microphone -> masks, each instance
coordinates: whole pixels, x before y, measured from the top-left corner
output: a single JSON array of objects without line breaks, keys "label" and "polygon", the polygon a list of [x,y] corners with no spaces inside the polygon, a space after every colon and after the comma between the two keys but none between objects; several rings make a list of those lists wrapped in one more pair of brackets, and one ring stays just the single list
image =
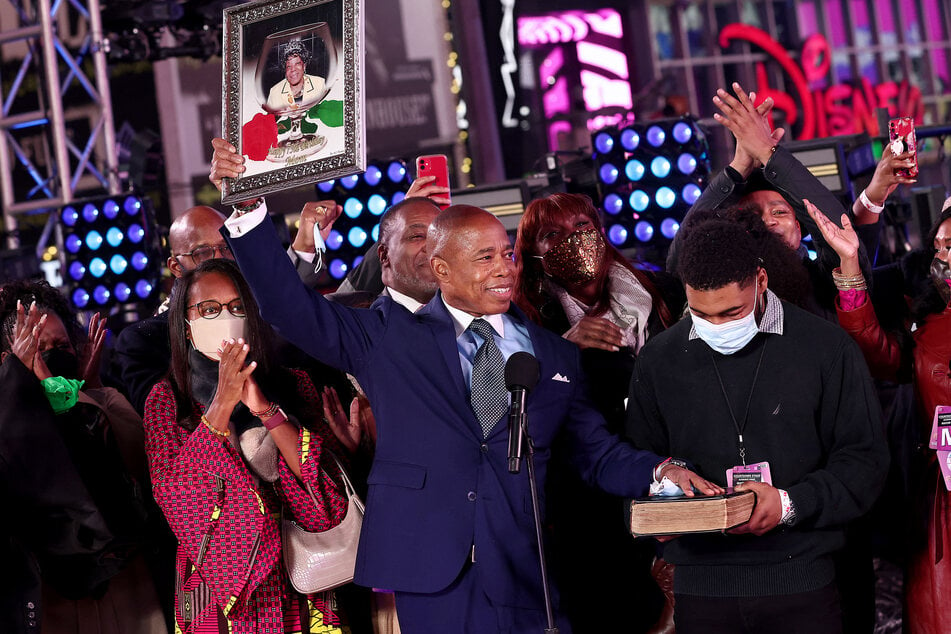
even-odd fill
[{"label": "microphone", "polygon": [[506,363],[504,372],[506,387],[511,393],[511,402],[508,421],[508,469],[510,473],[519,473],[524,441],[523,423],[525,419],[525,403],[526,395],[537,385],[540,373],[538,360],[528,352],[520,351],[511,355]]}]

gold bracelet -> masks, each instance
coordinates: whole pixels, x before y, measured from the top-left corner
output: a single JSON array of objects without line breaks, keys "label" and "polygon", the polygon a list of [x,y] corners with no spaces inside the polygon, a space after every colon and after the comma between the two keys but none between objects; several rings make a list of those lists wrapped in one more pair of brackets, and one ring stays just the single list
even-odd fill
[{"label": "gold bracelet", "polygon": [[225,438],[229,437],[231,433],[230,428],[225,430],[226,431],[221,431],[214,427],[208,420],[205,415],[201,415],[201,421],[211,432],[220,437]]}]

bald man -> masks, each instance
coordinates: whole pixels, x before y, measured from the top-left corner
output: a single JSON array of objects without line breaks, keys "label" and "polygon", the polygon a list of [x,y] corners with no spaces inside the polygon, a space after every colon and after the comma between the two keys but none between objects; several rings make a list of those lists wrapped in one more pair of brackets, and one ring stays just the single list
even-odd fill
[{"label": "bald man", "polygon": [[[576,346],[533,324],[511,301],[515,271],[509,238],[496,216],[473,206],[453,206],[434,217],[427,235],[426,251],[439,292],[414,314],[384,296],[370,310],[337,305],[306,288],[297,278],[263,212],[234,213],[226,222],[227,240],[268,321],[305,352],[358,378],[374,406],[378,436],[355,575],[356,584],[395,590],[398,617],[402,633],[540,632],[547,628],[527,470],[512,475],[507,469],[506,393],[487,389],[483,376],[495,377],[499,367],[485,368],[481,358],[492,355],[501,362],[520,350],[536,356],[542,377],[526,402],[540,489],[544,491],[547,462],[555,436],[566,434],[574,463],[586,481],[618,496],[643,496],[662,457],[633,448],[608,432],[603,419],[588,400]],[[664,463],[661,475],[712,494],[717,489],[684,468]],[[561,632],[570,632],[570,625],[559,617]]]}]

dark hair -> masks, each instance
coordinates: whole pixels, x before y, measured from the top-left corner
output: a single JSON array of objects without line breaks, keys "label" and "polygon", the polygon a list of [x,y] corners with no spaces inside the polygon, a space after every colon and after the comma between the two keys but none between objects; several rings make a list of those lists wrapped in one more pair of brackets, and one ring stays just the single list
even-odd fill
[{"label": "dark hair", "polygon": [[30,306],[35,300],[37,308],[56,315],[61,320],[74,347],[78,349],[86,340],[85,332],[79,324],[66,299],[60,291],[52,287],[44,280],[17,280],[4,284],[0,289],[0,341],[0,351],[11,351],[10,340],[15,330],[18,299],[26,311]]},{"label": "dark hair", "polygon": [[250,349],[247,361],[257,363],[254,376],[265,395],[272,398],[277,394],[282,394],[281,405],[288,412],[300,406],[296,401],[296,381],[274,361],[274,340],[270,326],[262,318],[252,292],[236,264],[231,260],[216,258],[203,262],[196,268],[186,272],[176,282],[168,313],[171,360],[168,378],[175,396],[178,423],[190,431],[198,425],[194,415],[194,398],[191,391],[189,352],[191,345],[186,332],[190,289],[195,283],[206,275],[219,274],[229,279],[234,285],[245,308],[246,318],[246,339]]},{"label": "dark hair", "polygon": [[762,264],[759,245],[752,233],[739,223],[725,218],[716,212],[707,211],[701,215],[694,211],[681,228],[681,240],[678,272],[683,282],[698,290],[711,290],[721,288],[735,282],[744,287],[753,279]]},{"label": "dark hair", "polygon": [[741,204],[717,210],[698,210],[690,213],[684,221],[685,232],[694,226],[713,218],[720,218],[737,224],[746,230],[758,244],[756,254],[769,277],[769,288],[780,298],[808,310],[814,310],[814,290],[809,273],[799,254],[785,243],[781,237],[769,230],[756,209]]},{"label": "dark hair", "polygon": [[912,317],[917,323],[921,323],[929,315],[943,312],[947,305],[932,280],[930,272],[930,268],[936,253],[934,242],[941,225],[951,218],[951,207],[941,213],[929,232],[920,251],[908,254],[902,261],[902,272],[909,281],[906,285],[913,299],[911,303],[910,310]]},{"label": "dark hair", "polygon": [[[544,225],[554,223],[563,218],[581,213],[592,222],[593,227],[603,234],[603,227],[599,214],[590,197],[579,194],[556,193],[530,202],[519,223],[514,249],[515,253],[517,274],[513,300],[535,322],[541,322],[540,308],[551,299],[545,292],[542,283],[546,276],[539,259],[535,257],[535,244]],[[653,309],[665,327],[670,325],[673,321],[670,311],[657,288],[646,273],[633,266],[609,241],[605,240],[605,264],[598,274],[597,301],[592,310],[592,315],[601,315],[610,308],[610,288],[608,282],[611,263],[617,263],[630,271],[651,296]]]}]

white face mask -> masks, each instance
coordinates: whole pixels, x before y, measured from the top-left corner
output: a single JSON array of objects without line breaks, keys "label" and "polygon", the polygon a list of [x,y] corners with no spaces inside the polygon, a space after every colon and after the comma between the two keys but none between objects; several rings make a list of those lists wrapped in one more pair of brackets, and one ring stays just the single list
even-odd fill
[{"label": "white face mask", "polygon": [[739,319],[729,321],[719,324],[714,324],[691,313],[694,327],[698,336],[713,349],[722,354],[729,355],[741,350],[755,337],[759,330],[756,320],[756,308],[759,298],[758,285],[754,285],[754,306],[750,313]]},{"label": "white face mask", "polygon": [[220,360],[219,348],[225,340],[241,338],[245,337],[246,321],[245,317],[234,317],[226,308],[214,319],[199,318],[187,321],[190,328],[190,339],[193,347],[207,357],[214,360]]}]

